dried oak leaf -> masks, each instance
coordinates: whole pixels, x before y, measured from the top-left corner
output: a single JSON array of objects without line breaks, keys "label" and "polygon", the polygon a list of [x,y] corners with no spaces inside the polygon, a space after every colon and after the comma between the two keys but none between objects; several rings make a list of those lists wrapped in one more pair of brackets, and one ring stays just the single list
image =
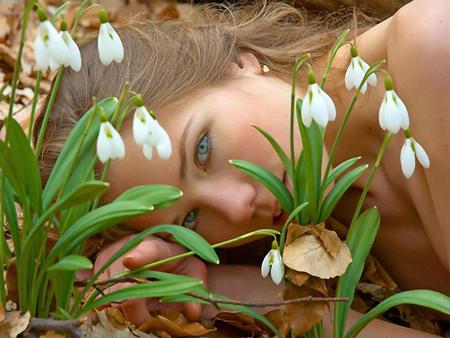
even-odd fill
[{"label": "dried oak leaf", "polygon": [[331,256],[321,241],[314,235],[307,234],[295,239],[293,242],[286,246],[283,252],[283,261],[286,266],[297,271],[306,272],[314,276],[326,279],[338,276],[343,274],[352,260],[350,251],[345,243],[341,242],[339,251],[335,257]]},{"label": "dried oak leaf", "polygon": [[171,336],[178,337],[187,336],[194,337],[199,336],[203,336],[209,332],[214,329],[207,329],[201,324],[197,322],[191,322],[187,320],[185,316],[181,313],[177,311],[171,310],[164,310],[159,312],[161,313],[155,315],[149,320],[139,326],[139,330],[146,332],[153,331],[164,331]]},{"label": "dried oak leaf", "polygon": [[21,315],[19,311],[12,311],[4,313],[4,317],[2,321],[0,321],[0,337],[16,338],[20,334],[24,332],[28,326],[31,316],[29,312]]},{"label": "dried oak leaf", "polygon": [[[311,329],[311,328],[322,320],[324,310],[326,303],[324,302],[301,302],[303,303],[286,304],[285,319],[296,335],[299,335]],[[283,299],[292,299],[310,296],[315,297],[322,297],[323,295],[317,291],[304,286],[298,287],[287,281],[283,294]]]},{"label": "dried oak leaf", "polygon": [[285,277],[287,279],[292,283],[297,286],[302,286],[308,279],[311,275],[307,274],[309,273],[301,272],[288,268],[286,268]]}]

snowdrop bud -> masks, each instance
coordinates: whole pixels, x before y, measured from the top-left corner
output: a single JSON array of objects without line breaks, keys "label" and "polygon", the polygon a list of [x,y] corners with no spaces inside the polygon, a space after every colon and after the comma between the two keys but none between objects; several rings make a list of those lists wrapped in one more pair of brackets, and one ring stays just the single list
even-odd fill
[{"label": "snowdrop bud", "polygon": [[263,278],[267,277],[270,271],[272,280],[276,285],[280,284],[283,279],[284,275],[284,264],[283,264],[277,241],[275,239],[272,244],[272,248],[269,252],[264,258],[261,267],[261,274]]},{"label": "snowdrop bud", "polygon": [[385,84],[386,92],[379,110],[379,123],[382,129],[390,132],[394,134],[398,132],[401,128],[405,130],[409,128],[409,115],[406,106],[397,94],[393,89],[392,80],[388,74],[385,78]]},{"label": "snowdrop bud", "polygon": [[111,124],[110,122],[102,122],[100,127],[99,134],[97,141],[97,153],[98,157],[103,164],[108,160],[119,158],[123,158],[125,155],[125,148],[123,140],[120,135]]},{"label": "snowdrop bud", "polygon": [[[347,69],[345,76],[345,85],[348,91],[353,88],[358,89],[366,73],[370,67],[366,62],[359,57],[355,46],[352,45],[351,50],[352,59]],[[364,95],[366,91],[368,82],[371,86],[377,86],[377,80],[376,76],[373,72],[367,79],[367,83],[366,81],[361,88],[360,92]]]},{"label": "snowdrop bud", "polygon": [[69,57],[69,51],[64,41],[53,25],[47,18],[46,14],[42,8],[38,8],[37,12],[40,22],[39,28],[36,36],[34,45],[36,62],[39,70],[46,70],[50,65],[52,68],[56,68],[62,65],[68,63]]},{"label": "snowdrop bud", "polygon": [[61,30],[60,34],[69,52],[69,57],[68,62],[64,65],[69,66],[74,70],[78,72],[81,68],[82,61],[81,60],[81,54],[79,48],[73,39],[71,35],[67,30],[67,23],[63,18],[60,25]]},{"label": "snowdrop bud", "polygon": [[411,177],[414,172],[415,168],[415,156],[421,165],[425,168],[429,168],[430,162],[428,155],[424,149],[415,139],[411,137],[407,137],[403,146],[401,150],[400,157],[401,166],[403,174],[407,178]]},{"label": "snowdrop bud", "polygon": [[108,17],[106,11],[102,8],[99,13],[99,18],[101,23],[98,38],[98,46],[99,56],[101,61],[103,65],[107,66],[113,61],[118,63],[122,62],[124,56],[124,52],[123,45],[119,36],[112,26],[108,21]]},{"label": "snowdrop bud", "polygon": [[315,120],[318,125],[325,128],[328,122],[335,120],[336,114],[336,109],[332,100],[325,91],[322,90],[318,84],[311,81],[315,81],[315,76],[311,68],[308,72],[308,79],[309,85],[303,100],[301,111],[302,122],[306,127],[310,127],[312,120]]}]

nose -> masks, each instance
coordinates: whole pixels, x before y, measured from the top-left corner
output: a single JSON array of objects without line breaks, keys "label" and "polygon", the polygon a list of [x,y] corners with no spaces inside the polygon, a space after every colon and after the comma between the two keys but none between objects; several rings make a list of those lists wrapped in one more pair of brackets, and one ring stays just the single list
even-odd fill
[{"label": "nose", "polygon": [[254,186],[248,182],[237,178],[223,177],[221,178],[212,180],[201,185],[201,189],[197,192],[199,201],[198,202],[201,208],[205,208],[208,212],[212,212],[218,216],[224,218],[229,222],[233,224],[244,225],[250,222],[255,212],[256,202],[256,191]]}]

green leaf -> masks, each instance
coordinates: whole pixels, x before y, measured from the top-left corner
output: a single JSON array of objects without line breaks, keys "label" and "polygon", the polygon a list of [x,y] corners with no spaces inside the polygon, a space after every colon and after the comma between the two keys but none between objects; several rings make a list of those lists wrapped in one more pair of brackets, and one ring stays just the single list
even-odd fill
[{"label": "green leaf", "polygon": [[3,171],[8,180],[15,192],[20,198],[23,201],[26,195],[17,172],[14,167],[14,163],[12,157],[11,151],[1,139],[0,141],[0,167]]},{"label": "green leaf", "polygon": [[[296,170],[296,177],[298,181],[297,184],[297,192],[296,190],[297,197],[297,201],[300,205],[308,201],[308,184],[305,184],[304,179],[306,176],[306,171],[307,173],[304,153],[305,152],[301,152],[297,163]],[[300,224],[304,225],[309,224],[310,215],[309,208],[301,209],[300,216]]]},{"label": "green leaf", "polygon": [[172,296],[164,297],[159,300],[159,302],[166,303],[182,303],[193,302],[202,304],[206,305],[210,305],[211,303],[205,300],[200,299],[192,296],[186,295],[179,295],[175,296]]},{"label": "green leaf", "polygon": [[4,192],[3,190],[4,198],[4,207],[5,213],[8,223],[8,229],[11,235],[13,241],[15,254],[20,261],[21,253],[21,246],[20,233],[17,212],[16,208],[13,193],[14,195],[13,189],[9,183],[9,182],[5,177]]},{"label": "green leaf", "polygon": [[354,182],[359,178],[363,171],[367,169],[368,165],[361,165],[351,171],[341,178],[332,189],[328,194],[323,203],[321,207],[321,212],[320,219],[321,221],[325,220],[329,217],[336,205],[339,201],[343,195]]},{"label": "green leaf", "polygon": [[73,191],[69,194],[60,200],[56,201],[57,209],[58,211],[62,209],[69,208],[73,207],[82,203],[92,200],[101,195],[109,188],[109,184],[105,182],[101,181],[93,180],[95,181],[88,181],[83,183],[79,186]]},{"label": "green leaf", "polygon": [[93,266],[92,262],[87,258],[83,256],[77,255],[70,255],[63,257],[59,262],[51,266],[46,270],[51,271],[75,271],[85,269],[91,269]]},{"label": "green leaf", "polygon": [[281,180],[266,169],[260,166],[246,161],[238,160],[230,160],[229,163],[233,165],[237,168],[255,179],[267,188],[276,198],[279,202],[283,210],[287,212],[291,212],[293,208],[293,200],[291,195],[289,191]]},{"label": "green leaf", "polygon": [[10,118],[9,123],[7,121],[10,152],[10,157],[12,170],[16,172],[20,183],[22,186],[24,191],[29,199],[31,208],[38,213],[40,213],[41,207],[41,180],[39,166],[37,160],[31,147],[29,141],[22,128],[14,118]]},{"label": "green leaf", "polygon": [[65,1],[62,5],[57,8],[52,16],[51,15],[50,22],[54,25],[55,25],[58,18],[70,3],[70,1]]},{"label": "green leaf", "polygon": [[121,302],[127,300],[141,298],[146,298],[163,297],[187,293],[191,292],[202,286],[202,282],[198,280],[194,281],[191,280],[187,281],[180,281],[154,281],[147,283],[133,285],[110,293],[100,298],[98,298],[86,304],[81,311],[80,315],[88,312],[102,305],[112,302]]},{"label": "green leaf", "polygon": [[347,243],[352,254],[352,261],[347,269],[346,273],[339,278],[336,293],[336,297],[349,297],[349,302],[336,302],[334,309],[334,332],[333,337],[338,338],[343,338],[344,329],[348,314],[349,309],[352,303],[356,286],[362,274],[366,258],[370,251],[378,231],[380,223],[380,213],[376,207],[372,207],[359,216],[355,224],[351,237],[347,238]]},{"label": "green leaf", "polygon": [[358,156],[347,160],[341,163],[332,170],[328,176],[327,180],[326,181],[323,186],[322,190],[325,191],[328,186],[339,176],[342,174],[349,168],[358,161],[362,157]]},{"label": "green leaf", "polygon": [[282,250],[284,247],[284,243],[287,229],[287,225],[289,225],[292,220],[295,216],[303,210],[308,204],[308,202],[305,202],[294,209],[288,217],[284,225],[283,226],[282,233],[280,237],[280,246]]},{"label": "green leaf", "polygon": [[286,154],[274,138],[267,132],[258,126],[252,125],[252,126],[260,132],[272,146],[275,151],[279,157],[282,163],[288,174],[291,179],[293,179],[292,164],[290,160]]},{"label": "green leaf", "polygon": [[137,186],[128,190],[120,195],[115,201],[136,201],[150,206],[154,206],[155,209],[158,209],[166,207],[170,205],[175,201],[179,199],[183,194],[180,190],[172,186],[168,185],[145,185],[141,186]]},{"label": "green leaf", "polygon": [[450,297],[434,291],[428,290],[414,290],[410,291],[405,291],[394,295],[386,299],[361,317],[352,326],[345,336],[347,338],[354,338],[363,330],[366,325],[383,313],[393,307],[403,304],[412,304],[422,306],[436,310],[448,315],[450,315]]},{"label": "green leaf", "polygon": [[58,240],[50,252],[48,257],[48,261],[52,261],[54,259],[60,254],[64,252],[69,252],[86,239],[100,232],[129,218],[150,212],[154,208],[135,202],[112,202],[112,203],[105,205],[86,214],[73,224]]},{"label": "green leaf", "polygon": [[[82,139],[82,135],[88,123],[90,115],[94,113],[94,109],[92,107],[80,120],[72,130],[64,145],[52,170],[44,190],[43,197],[43,205],[44,209],[48,207],[64,180],[74,161],[80,140]],[[94,144],[98,135],[98,131],[100,126],[100,119],[95,119],[85,139],[80,151],[80,159],[88,153],[93,161],[94,155],[93,149]],[[117,97],[109,97],[96,104],[103,108],[108,118],[112,115],[118,103]],[[74,171],[81,170],[90,170],[90,168],[83,167],[81,168],[76,164]],[[76,186],[84,181],[86,176],[79,175],[81,181],[74,185]]]}]

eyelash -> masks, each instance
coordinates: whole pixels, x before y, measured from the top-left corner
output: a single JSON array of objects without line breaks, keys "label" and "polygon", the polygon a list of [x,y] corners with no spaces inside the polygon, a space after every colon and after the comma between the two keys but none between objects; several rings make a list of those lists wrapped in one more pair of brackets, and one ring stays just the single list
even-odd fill
[{"label": "eyelash", "polygon": [[[211,138],[208,131],[204,132],[199,138],[199,140],[195,148],[194,161],[206,172],[207,170],[206,165],[208,164],[211,154],[212,149],[212,145]],[[184,219],[181,225],[190,229],[194,229],[196,224],[196,220],[199,209],[195,208],[190,211],[189,212]],[[206,159],[202,163],[198,160],[198,156],[197,156],[199,148],[201,145],[204,139],[208,141]],[[194,223],[191,225],[187,225],[185,224],[190,215],[193,214],[194,220],[190,222]]]}]

